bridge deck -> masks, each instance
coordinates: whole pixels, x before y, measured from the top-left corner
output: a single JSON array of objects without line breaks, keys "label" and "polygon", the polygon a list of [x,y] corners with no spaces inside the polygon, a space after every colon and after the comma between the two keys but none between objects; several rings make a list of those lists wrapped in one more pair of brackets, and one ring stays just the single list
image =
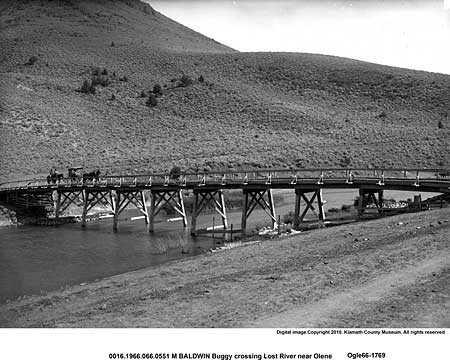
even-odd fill
[{"label": "bridge deck", "polygon": [[45,193],[57,190],[73,191],[85,189],[98,190],[133,190],[137,189],[150,190],[185,189],[193,190],[198,189],[293,189],[301,188],[306,189],[357,189],[361,188],[387,190],[417,191],[447,193],[450,193],[450,180],[421,179],[416,184],[416,180],[397,178],[399,179],[386,179],[381,184],[379,178],[357,178],[350,182],[345,178],[324,179],[321,183],[316,179],[298,179],[294,184],[291,178],[276,178],[268,182],[264,179],[262,180],[250,180],[246,181],[238,180],[227,180],[226,182],[211,180],[202,184],[197,181],[188,181],[184,183],[180,181],[158,182],[121,182],[107,182],[101,180],[97,182],[81,183],[60,182],[59,184],[35,184],[1,187],[0,192],[4,194],[11,192],[30,193]]}]

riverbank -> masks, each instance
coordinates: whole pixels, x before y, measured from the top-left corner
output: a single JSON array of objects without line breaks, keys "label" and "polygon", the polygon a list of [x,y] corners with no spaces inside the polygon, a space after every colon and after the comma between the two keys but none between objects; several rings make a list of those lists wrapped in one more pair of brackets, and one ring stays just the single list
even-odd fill
[{"label": "riverbank", "polygon": [[27,297],[0,306],[0,326],[5,327],[282,327],[449,327],[450,271],[450,209],[403,215],[315,231],[206,254],[156,267],[120,275],[40,296]]}]

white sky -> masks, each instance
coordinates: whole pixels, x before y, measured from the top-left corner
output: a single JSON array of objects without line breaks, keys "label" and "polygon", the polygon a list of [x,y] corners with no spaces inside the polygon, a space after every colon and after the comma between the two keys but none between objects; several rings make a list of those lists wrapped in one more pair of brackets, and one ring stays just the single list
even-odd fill
[{"label": "white sky", "polygon": [[146,0],[157,10],[169,17],[203,34],[240,51],[278,51],[314,53],[336,55],[389,65],[450,74],[450,0],[430,0],[426,1],[414,0],[359,0],[352,1],[302,0]]}]

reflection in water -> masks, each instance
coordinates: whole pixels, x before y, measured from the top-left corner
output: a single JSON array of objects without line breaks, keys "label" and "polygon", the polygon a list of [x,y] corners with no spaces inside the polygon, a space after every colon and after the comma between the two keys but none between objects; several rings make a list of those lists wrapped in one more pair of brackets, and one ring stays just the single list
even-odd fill
[{"label": "reflection in water", "polygon": [[277,51],[315,53],[341,56],[388,65],[450,74],[450,49],[447,45],[450,37],[450,11],[444,7],[442,0],[387,1],[375,0],[354,1],[344,0],[337,1],[275,0],[208,1],[204,0],[147,0],[155,9],[183,24],[203,34],[240,51]]}]

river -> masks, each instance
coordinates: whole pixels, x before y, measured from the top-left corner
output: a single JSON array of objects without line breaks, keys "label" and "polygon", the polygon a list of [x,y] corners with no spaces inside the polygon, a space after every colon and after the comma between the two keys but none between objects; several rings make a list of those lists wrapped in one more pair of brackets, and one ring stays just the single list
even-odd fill
[{"label": "river", "polygon": [[[211,235],[192,238],[189,233],[189,229],[183,229],[181,222],[168,222],[162,216],[155,225],[155,232],[150,235],[143,220],[129,221],[132,216],[138,215],[137,211],[132,210],[123,215],[127,220],[119,221],[119,232],[114,232],[112,228],[112,219],[104,219],[88,223],[86,228],[82,229],[80,224],[74,223],[51,227],[34,226],[0,227],[0,303],[25,295],[38,294],[131,271],[158,265],[178,259],[195,256],[222,245],[225,239],[223,235],[215,234],[215,239]],[[325,210],[345,204],[352,204],[358,190],[324,190],[324,198],[327,202]],[[249,230],[271,224],[263,210],[255,210],[248,222]],[[293,210],[294,192],[274,191],[274,193],[283,193],[285,204],[276,207],[277,214],[283,215]],[[198,218],[198,228],[211,227],[213,215],[218,225],[219,219],[217,214],[207,213]],[[241,210],[228,211],[229,224],[233,224],[235,230],[240,228]],[[385,192],[385,198],[405,199],[414,197],[412,193],[404,192]],[[422,193],[422,200],[433,194]]]}]

